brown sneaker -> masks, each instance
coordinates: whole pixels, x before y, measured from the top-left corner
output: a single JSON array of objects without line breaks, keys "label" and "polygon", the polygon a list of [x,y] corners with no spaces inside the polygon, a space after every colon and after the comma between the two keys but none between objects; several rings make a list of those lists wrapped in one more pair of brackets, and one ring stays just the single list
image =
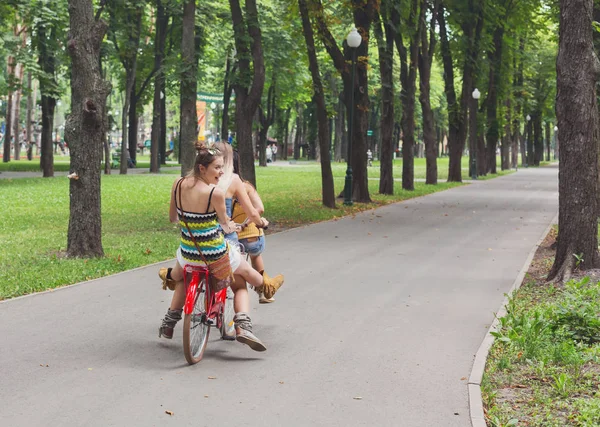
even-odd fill
[{"label": "brown sneaker", "polygon": [[261,352],[266,350],[265,345],[253,334],[252,329],[252,324],[249,316],[245,313],[240,312],[234,316],[234,320],[236,332],[236,339],[237,341],[247,345],[254,350]]},{"label": "brown sneaker", "polygon": [[284,276],[280,274],[272,278],[267,275],[266,272],[263,272],[263,285],[255,289],[259,294],[262,293],[267,300],[271,299],[278,290],[284,283]]},{"label": "brown sneaker", "polygon": [[161,326],[159,328],[159,338],[163,337],[167,339],[172,339],[175,326],[180,319],[181,321],[183,309],[175,310],[168,309],[167,313],[163,319]]},{"label": "brown sneaker", "polygon": [[164,291],[168,288],[174,292],[175,288],[177,282],[172,279],[168,278],[172,269],[173,268],[161,268],[158,273],[158,274],[162,281],[162,287]]}]

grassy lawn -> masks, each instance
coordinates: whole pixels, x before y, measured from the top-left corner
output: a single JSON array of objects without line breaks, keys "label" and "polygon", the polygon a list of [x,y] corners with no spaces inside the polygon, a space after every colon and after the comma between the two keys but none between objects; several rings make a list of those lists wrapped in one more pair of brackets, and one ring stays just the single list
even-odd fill
[{"label": "grassy lawn", "polygon": [[563,286],[546,284],[544,280],[553,262],[554,251],[549,247],[555,238],[552,234],[539,249],[523,285],[510,299],[507,315],[500,320],[501,328],[489,355],[482,385],[482,394],[487,413],[488,425],[492,427],[515,426],[561,427],[568,426],[592,427],[600,425],[600,321],[600,284],[596,275],[593,279],[581,275]]},{"label": "grassy lawn", "polygon": [[[35,172],[40,170],[39,165],[39,159],[35,159],[31,161],[25,159],[6,163],[0,163],[0,171],[26,171]],[[426,175],[426,164],[424,158],[416,158],[414,164],[414,175],[416,180],[425,179]],[[438,178],[441,182],[447,180],[449,157],[442,157],[437,159],[438,169]],[[54,156],[54,169],[56,172],[63,171],[69,171],[69,167],[70,157],[59,155]],[[314,161],[306,161],[301,160],[293,165],[294,169],[299,170],[303,169],[308,172],[313,172],[320,169],[319,164]],[[150,165],[150,156],[146,155],[142,156],[138,154],[137,159],[137,168],[145,169],[149,169]],[[332,167],[334,176],[345,176],[346,163],[332,163]],[[402,159],[395,159],[393,173],[395,179],[401,179],[402,175]],[[369,167],[369,178],[379,178],[380,174],[379,167],[379,162],[373,162],[373,166]],[[513,170],[501,171],[498,157],[498,174],[478,177],[484,180],[507,174],[513,173]],[[462,166],[462,171],[463,179],[469,179],[468,174],[468,158],[463,157]],[[178,166],[177,162],[171,162],[167,161],[167,166]],[[279,166],[269,166],[268,169]]]},{"label": "grassy lawn", "polygon": [[[6,163],[0,162],[0,172],[4,171],[27,172],[35,172],[40,171],[40,162],[39,158],[35,158],[31,161],[26,159],[24,155],[21,160],[12,160]],[[59,154],[54,154],[54,172],[60,172],[69,171],[70,165],[70,157]],[[146,155],[142,156],[138,154],[137,159],[137,168],[150,169],[150,156]],[[173,162],[167,161],[167,166],[178,166],[178,162]]]},{"label": "grassy lawn", "polygon": [[[177,172],[171,174],[149,175],[111,175],[102,177],[102,221],[104,258],[86,260],[65,258],[69,210],[68,201],[68,178],[58,177],[49,179],[35,178],[0,179],[0,214],[3,219],[0,225],[0,300],[88,280],[164,260],[173,258],[177,244],[177,227],[168,222],[168,205],[170,189]],[[339,203],[337,209],[332,210],[321,207],[321,184],[319,167],[314,165],[305,167],[270,167],[257,169],[258,187],[265,204],[266,216],[272,223],[272,231],[330,219],[393,202],[420,196],[454,187],[461,184],[440,183],[436,186],[428,186],[417,182],[415,192],[402,191],[399,182],[395,186],[395,194],[391,196],[377,196],[378,180],[368,181],[373,203],[346,207]],[[336,191],[340,192],[343,186],[345,169],[339,168],[335,174]]]}]

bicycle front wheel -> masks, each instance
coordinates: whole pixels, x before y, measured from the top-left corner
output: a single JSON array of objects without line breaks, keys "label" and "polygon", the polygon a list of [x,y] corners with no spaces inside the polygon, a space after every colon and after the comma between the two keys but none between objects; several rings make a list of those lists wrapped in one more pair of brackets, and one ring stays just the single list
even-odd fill
[{"label": "bicycle front wheel", "polygon": [[184,319],[183,334],[183,342],[185,358],[189,364],[196,364],[201,360],[208,341],[210,326],[206,323],[207,311],[207,292],[205,280],[201,280],[196,295],[196,299],[191,313],[185,315]]}]

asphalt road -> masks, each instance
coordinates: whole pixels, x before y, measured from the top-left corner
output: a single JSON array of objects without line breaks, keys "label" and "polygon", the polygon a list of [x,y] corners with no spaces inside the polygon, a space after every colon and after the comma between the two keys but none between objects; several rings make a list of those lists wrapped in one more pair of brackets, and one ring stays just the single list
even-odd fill
[{"label": "asphalt road", "polygon": [[182,351],[180,324],[172,341],[157,338],[157,329],[172,295],[160,288],[156,265],[62,289],[0,303],[0,426],[400,426],[470,426],[466,382],[476,352],[497,309],[532,249],[557,212],[557,168],[525,169],[515,174],[472,184],[335,221],[322,223],[269,236],[265,256],[268,272],[286,274],[286,282],[271,306],[254,304],[251,314],[257,335],[267,344],[268,352],[256,353],[240,343],[219,341],[214,330],[202,362],[188,367]]}]

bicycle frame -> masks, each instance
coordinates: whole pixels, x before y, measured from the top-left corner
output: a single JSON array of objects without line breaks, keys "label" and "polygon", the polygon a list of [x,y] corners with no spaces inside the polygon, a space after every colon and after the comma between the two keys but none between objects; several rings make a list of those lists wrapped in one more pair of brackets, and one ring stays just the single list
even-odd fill
[{"label": "bicycle frame", "polygon": [[[210,276],[208,268],[202,266],[184,265],[184,285],[186,288],[186,297],[184,307],[184,314],[191,314],[197,298],[199,294],[199,286],[203,281],[206,288],[205,296],[207,312],[203,319],[203,323],[221,328],[222,316],[220,316],[224,310],[227,293],[227,287],[214,293],[210,285]],[[188,284],[188,277],[191,277]]]}]

